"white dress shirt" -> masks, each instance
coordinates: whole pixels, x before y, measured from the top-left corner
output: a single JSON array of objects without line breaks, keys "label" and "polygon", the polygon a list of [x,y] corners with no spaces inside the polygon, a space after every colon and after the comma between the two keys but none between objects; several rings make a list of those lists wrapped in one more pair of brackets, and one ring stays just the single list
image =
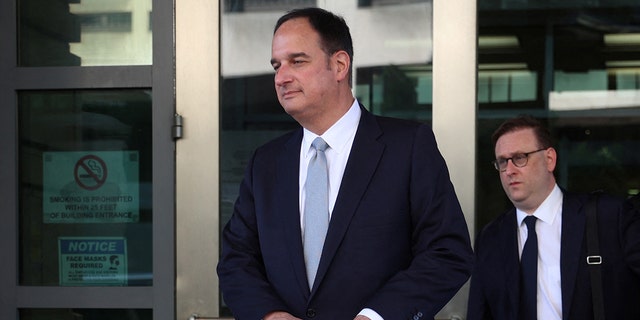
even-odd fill
[{"label": "white dress shirt", "polygon": [[[349,110],[332,126],[321,136],[329,146],[325,151],[329,173],[329,205],[330,217],[333,210],[340,187],[342,179],[360,119],[361,113],[359,102],[355,98],[353,103]],[[315,152],[311,146],[314,139],[319,136],[304,128],[300,154],[299,189],[299,203],[301,230],[304,232],[304,204],[306,195],[304,186],[306,179],[308,165]],[[371,309],[365,308],[358,314],[366,316],[373,320],[384,320],[378,313]]]},{"label": "white dress shirt", "polygon": [[[330,217],[333,210],[343,175],[360,119],[361,111],[357,99],[354,102],[349,110],[331,127],[321,136],[329,146],[325,151],[329,173],[329,205]],[[314,139],[319,136],[304,128],[303,138],[301,146],[299,180],[299,204],[301,229],[304,230],[304,220],[305,184],[308,165],[315,152],[311,145]]]},{"label": "white dress shirt", "polygon": [[[538,268],[537,307],[538,319],[553,320],[562,320],[562,303],[561,282],[560,263],[562,214],[563,194],[559,187],[556,185],[550,194],[536,210],[533,214],[538,220],[536,224],[536,230],[538,241]],[[523,221],[527,214],[517,208],[517,214],[519,249],[520,256],[521,255],[528,233],[526,225]]]}]

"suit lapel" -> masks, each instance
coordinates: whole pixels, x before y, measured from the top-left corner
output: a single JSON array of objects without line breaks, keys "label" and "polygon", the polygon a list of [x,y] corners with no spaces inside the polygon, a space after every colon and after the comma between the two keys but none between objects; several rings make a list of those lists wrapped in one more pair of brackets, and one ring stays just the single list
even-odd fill
[{"label": "suit lapel", "polygon": [[334,256],[337,251],[350,223],[370,180],[376,169],[385,147],[376,140],[381,135],[381,131],[374,116],[361,107],[362,113],[361,118],[350,153],[332,215],[320,262],[316,281],[312,293],[313,294],[319,283],[321,283]]},{"label": "suit lapel", "polygon": [[518,245],[518,235],[517,231],[518,227],[517,222],[515,208],[514,208],[508,212],[503,222],[505,224],[501,227],[505,230],[502,245],[502,256],[503,260],[500,265],[504,268],[500,271],[505,275],[506,279],[507,292],[511,306],[512,318],[516,319],[519,305],[520,275],[520,263]]},{"label": "suit lapel", "polygon": [[273,185],[277,190],[277,198],[278,204],[275,206],[281,215],[282,231],[285,241],[284,245],[288,247],[288,251],[291,256],[292,269],[295,274],[302,293],[307,298],[309,293],[304,262],[302,240],[301,236],[299,202],[299,177],[300,147],[302,139],[302,131],[300,128],[285,144],[277,162],[277,169],[276,180]]},{"label": "suit lapel", "polygon": [[576,197],[567,196],[566,191],[563,202],[562,215],[561,248],[561,256],[560,260],[561,272],[561,279],[562,301],[563,319],[569,319],[567,318],[571,305],[571,297],[573,296],[579,263],[585,263],[580,261],[581,251],[583,241],[585,224],[585,216],[581,209],[582,205]]}]

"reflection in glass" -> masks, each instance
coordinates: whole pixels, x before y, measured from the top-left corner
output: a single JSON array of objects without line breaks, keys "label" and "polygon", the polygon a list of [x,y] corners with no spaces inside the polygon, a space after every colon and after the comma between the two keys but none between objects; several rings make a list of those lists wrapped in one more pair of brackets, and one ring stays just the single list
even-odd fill
[{"label": "reflection in glass", "polygon": [[360,102],[367,106],[369,110],[375,114],[399,118],[410,119],[426,122],[431,122],[432,98],[432,69],[430,64],[405,65],[401,66],[392,65],[377,67],[365,67],[357,69],[356,96]]},{"label": "reflection in glass", "polygon": [[19,154],[19,207],[20,249],[19,284],[24,285],[69,286],[146,286],[152,284],[151,189],[151,92],[146,90],[128,90],[70,91],[22,91],[18,93]]},{"label": "reflection in glass", "polygon": [[501,188],[497,173],[489,166],[495,155],[489,137],[503,120],[524,112],[545,120],[555,138],[559,157],[556,172],[558,185],[571,191],[586,192],[601,189],[623,198],[640,190],[640,111],[640,21],[636,18],[640,7],[637,1],[619,0],[595,2],[584,1],[558,2],[523,1],[515,2],[479,1],[478,127],[478,173],[476,230],[511,205]]},{"label": "reflection in glass", "polygon": [[50,66],[99,66],[122,65],[151,65],[152,59],[151,0],[121,0],[109,1],[93,0],[73,1],[19,0],[19,66],[29,67]]},{"label": "reflection in glass", "polygon": [[19,319],[22,320],[102,320],[112,320],[116,319],[121,320],[152,320],[152,310],[148,309],[19,309]]},{"label": "reflection in glass", "polygon": [[251,12],[274,11],[290,10],[295,8],[312,7],[316,7],[316,0],[271,0],[267,1],[263,0],[225,0],[221,2],[224,12]]}]

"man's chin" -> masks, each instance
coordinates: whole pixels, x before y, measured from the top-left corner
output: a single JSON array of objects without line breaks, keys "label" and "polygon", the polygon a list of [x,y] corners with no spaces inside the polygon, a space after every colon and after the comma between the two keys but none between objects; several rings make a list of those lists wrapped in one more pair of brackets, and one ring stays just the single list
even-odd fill
[{"label": "man's chin", "polygon": [[526,200],[526,198],[517,192],[511,192],[507,194],[508,197],[513,204],[517,206],[522,203]]},{"label": "man's chin", "polygon": [[284,104],[282,101],[281,104],[285,112],[294,118],[302,112],[302,109],[297,105],[290,102],[285,101]]}]

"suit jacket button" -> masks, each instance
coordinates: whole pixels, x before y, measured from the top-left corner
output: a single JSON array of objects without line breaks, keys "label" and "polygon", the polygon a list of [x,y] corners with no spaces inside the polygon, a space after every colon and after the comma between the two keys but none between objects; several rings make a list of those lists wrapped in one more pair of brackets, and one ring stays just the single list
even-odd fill
[{"label": "suit jacket button", "polygon": [[306,313],[306,316],[310,318],[314,318],[316,315],[316,311],[313,309],[308,309]]}]

